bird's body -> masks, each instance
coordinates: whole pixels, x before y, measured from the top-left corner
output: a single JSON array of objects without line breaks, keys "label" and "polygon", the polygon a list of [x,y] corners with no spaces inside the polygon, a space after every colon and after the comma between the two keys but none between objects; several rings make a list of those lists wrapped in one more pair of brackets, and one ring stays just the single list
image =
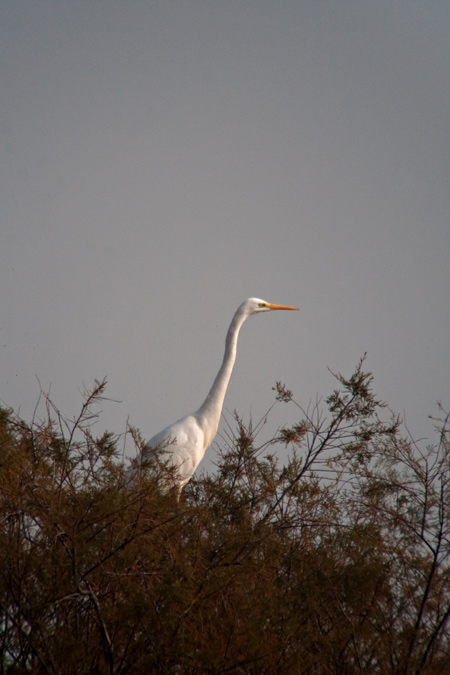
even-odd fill
[{"label": "bird's body", "polygon": [[180,489],[189,481],[203,457],[207,449],[216,435],[226,392],[236,358],[237,341],[240,328],[248,316],[265,311],[274,310],[294,310],[298,308],[284,305],[275,305],[256,298],[250,298],[240,305],[233,318],[226,336],[225,352],[222,364],[207,397],[201,407],[195,412],[181,419],[167,427],[150,439],[145,446],[144,453],[148,453],[153,449],[159,451],[159,460],[174,468],[175,481]]},{"label": "bird's body", "polygon": [[185,417],[170,425],[151,438],[145,446],[146,451],[153,449],[160,449],[159,459],[162,463],[167,461],[168,465],[176,467],[177,481],[181,487],[190,479],[199,464],[212,440],[208,442],[208,438],[194,413]]}]

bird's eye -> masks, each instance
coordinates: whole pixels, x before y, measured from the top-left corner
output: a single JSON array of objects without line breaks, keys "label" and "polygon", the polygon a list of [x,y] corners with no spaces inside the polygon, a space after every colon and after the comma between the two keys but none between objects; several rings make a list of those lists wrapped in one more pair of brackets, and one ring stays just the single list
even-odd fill
[{"label": "bird's eye", "polygon": [[266,303],[262,302],[257,304],[259,305],[257,306],[261,307],[265,307],[267,306]]}]

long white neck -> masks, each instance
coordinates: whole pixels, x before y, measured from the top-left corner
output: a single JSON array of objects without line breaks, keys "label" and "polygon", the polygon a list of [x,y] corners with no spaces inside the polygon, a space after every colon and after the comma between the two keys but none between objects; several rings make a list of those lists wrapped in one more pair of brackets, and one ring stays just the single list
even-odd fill
[{"label": "long white neck", "polygon": [[225,347],[225,352],[222,364],[211,388],[204,402],[195,415],[201,425],[207,428],[208,436],[214,436],[217,430],[225,396],[235,361],[238,336],[240,329],[248,314],[241,306],[236,312],[231,323],[226,336]]}]

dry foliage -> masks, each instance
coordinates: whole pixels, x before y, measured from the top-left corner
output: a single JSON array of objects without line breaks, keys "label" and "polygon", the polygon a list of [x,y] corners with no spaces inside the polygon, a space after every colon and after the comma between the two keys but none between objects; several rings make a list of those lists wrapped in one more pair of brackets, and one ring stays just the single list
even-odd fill
[{"label": "dry foliage", "polygon": [[[347,674],[360,673],[425,674],[450,672],[449,616],[450,612],[450,481],[450,452],[448,416],[437,422],[437,445],[422,449],[401,434],[398,418],[382,421],[387,409],[372,394],[371,377],[360,362],[349,380],[337,374],[338,388],[323,402],[303,411],[283,384],[276,384],[277,400],[298,407],[299,421],[259,447],[257,433],[236,416],[236,427],[222,446],[216,476],[190,481],[180,501],[158,489],[158,472],[149,467],[146,477],[130,485],[120,459],[117,441],[110,433],[95,439],[90,424],[104,392],[104,381],[87,393],[81,413],[74,421],[64,420],[48,398],[46,420],[27,425],[9,410],[0,409],[0,669],[2,673],[176,673]],[[280,467],[275,458],[277,444],[288,446],[290,460]]]}]

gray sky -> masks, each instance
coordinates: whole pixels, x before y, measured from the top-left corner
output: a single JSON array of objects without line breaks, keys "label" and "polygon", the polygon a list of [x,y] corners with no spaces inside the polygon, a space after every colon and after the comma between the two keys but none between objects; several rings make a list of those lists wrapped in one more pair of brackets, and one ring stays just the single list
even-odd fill
[{"label": "gray sky", "polygon": [[[273,400],[272,385],[282,379],[302,404],[331,391],[335,383],[326,366],[348,375],[366,350],[377,393],[402,415],[415,435],[433,436],[428,414],[435,412],[435,400],[450,405],[450,40],[450,5],[447,1],[324,1],[98,0],[7,0],[0,5],[1,108],[0,281],[1,399],[30,419],[39,395],[38,379],[66,415],[74,415],[80,403],[79,389],[106,375],[109,381],[107,395],[122,402],[105,404],[99,430],[124,431],[127,417],[148,437],[201,404],[221,362],[226,329],[238,304],[249,296],[300,306],[301,312],[251,317],[241,331],[236,364],[224,406],[259,419]],[[274,420],[292,422],[294,412],[283,406]]]}]

